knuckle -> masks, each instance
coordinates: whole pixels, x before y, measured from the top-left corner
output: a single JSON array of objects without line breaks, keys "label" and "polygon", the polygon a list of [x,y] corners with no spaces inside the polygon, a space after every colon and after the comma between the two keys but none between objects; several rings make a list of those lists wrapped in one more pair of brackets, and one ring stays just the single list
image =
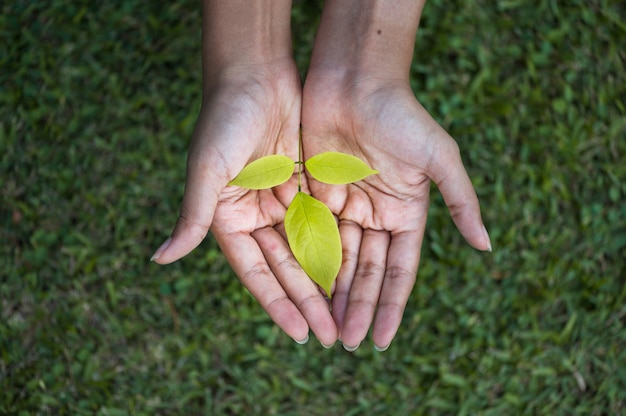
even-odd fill
[{"label": "knuckle", "polygon": [[250,281],[257,280],[261,278],[266,278],[271,275],[271,271],[267,263],[259,262],[251,267],[250,269],[243,274],[242,279],[245,282]]},{"label": "knuckle", "polygon": [[364,279],[368,280],[373,279],[380,279],[383,275],[385,271],[384,266],[375,262],[365,262],[360,264],[357,270],[356,274],[360,279]]},{"label": "knuckle", "polygon": [[456,218],[460,217],[462,214],[466,209],[467,205],[465,204],[449,204],[448,208],[450,215],[453,219]]},{"label": "knuckle", "polygon": [[349,307],[354,308],[354,307],[363,308],[367,310],[374,310],[376,307],[376,302],[370,299],[364,298],[350,298],[349,301]]},{"label": "knuckle", "polygon": [[302,273],[303,271],[299,264],[294,260],[296,259],[290,258],[289,257],[279,261],[276,266],[278,270],[279,269],[284,273],[289,273],[298,272]]},{"label": "knuckle", "polygon": [[297,306],[299,310],[303,310],[305,308],[310,306],[314,308],[318,304],[323,304],[326,308],[326,301],[318,294],[313,294],[308,296],[307,296],[300,300],[297,304]]},{"label": "knuckle", "polygon": [[[272,278],[272,272],[267,263],[259,262],[254,265],[240,277],[240,281],[249,289],[254,286],[260,287],[259,282],[268,280]],[[280,305],[289,300],[286,294],[282,293],[282,294],[271,293],[267,290],[253,291],[253,294],[259,302],[264,310],[268,311],[268,312],[274,308],[280,308]]]},{"label": "knuckle", "polygon": [[344,246],[342,249],[342,263],[345,264],[355,264],[358,260],[358,253],[353,250],[348,248]]},{"label": "knuckle", "polygon": [[264,303],[261,303],[262,308],[266,311],[271,314],[272,309],[276,308],[280,310],[280,305],[285,303],[286,302],[290,302],[288,297],[285,295],[280,295],[282,296],[275,297],[268,300]]},{"label": "knuckle", "polygon": [[203,239],[208,233],[210,225],[198,220],[192,216],[188,214],[184,208],[183,208],[179,214],[178,223],[182,225],[184,228],[189,229]]},{"label": "knuckle", "polygon": [[416,274],[400,266],[390,266],[385,271],[385,279],[394,280],[401,280],[414,281],[416,278]]}]

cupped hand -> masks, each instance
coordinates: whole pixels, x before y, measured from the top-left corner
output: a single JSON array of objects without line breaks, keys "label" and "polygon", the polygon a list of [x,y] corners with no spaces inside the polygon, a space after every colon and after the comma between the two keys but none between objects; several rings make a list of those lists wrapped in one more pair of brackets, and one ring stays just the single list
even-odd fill
[{"label": "cupped hand", "polygon": [[308,338],[309,326],[324,346],[334,343],[337,337],[337,330],[325,299],[296,262],[281,232],[286,208],[298,189],[294,179],[274,189],[254,191],[227,185],[247,163],[266,155],[283,154],[297,161],[301,103],[301,84],[295,64],[291,60],[266,67],[237,68],[205,89],[205,95],[188,154],[186,186],[178,220],[171,236],[155,253],[152,260],[161,264],[170,263],[184,256],[200,244],[210,229],[231,266],[242,282],[277,324],[290,336],[301,343]]},{"label": "cupped hand", "polygon": [[324,151],[340,151],[360,157],[380,173],[346,186],[328,185],[309,180],[309,186],[313,195],[328,205],[338,218],[343,248],[343,263],[337,279],[332,300],[332,312],[345,348],[352,351],[361,343],[373,321],[373,340],[379,351],[387,348],[398,330],[407,301],[415,281],[428,211],[430,182],[434,181],[442,194],[455,224],[470,245],[481,250],[490,250],[490,241],[481,219],[478,200],[470,180],[463,166],[457,144],[417,101],[406,80],[357,78],[310,72],[304,87],[302,114],[303,147],[305,159]]}]

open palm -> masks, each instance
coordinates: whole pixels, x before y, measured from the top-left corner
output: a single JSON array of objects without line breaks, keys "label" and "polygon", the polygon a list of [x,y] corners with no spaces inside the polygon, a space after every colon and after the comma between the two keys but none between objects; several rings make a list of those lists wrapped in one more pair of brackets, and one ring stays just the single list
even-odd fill
[{"label": "open palm", "polygon": [[463,166],[456,143],[417,101],[406,83],[392,80],[369,80],[331,87],[333,81],[320,76],[311,76],[305,85],[302,117],[304,158],[329,150],[350,153],[363,159],[380,173],[357,183],[344,186],[329,186],[309,180],[312,194],[327,204],[338,217],[344,257],[333,297],[333,314],[343,342],[348,349],[356,348],[366,335],[370,325],[374,319],[373,338],[378,348],[386,348],[395,335],[416,276],[427,216],[431,179],[437,184],[458,228],[472,246],[485,250],[489,248],[489,241],[482,224],[477,197]]},{"label": "open palm", "polygon": [[301,85],[294,63],[290,63],[264,71],[257,68],[227,82],[220,82],[219,87],[209,92],[204,102],[189,150],[186,187],[179,218],[169,243],[154,260],[163,264],[174,261],[188,253],[202,241],[210,228],[225,256],[242,282],[278,325],[297,341],[306,339],[310,327],[323,344],[332,344],[336,339],[336,328],[325,301],[315,286],[297,264],[281,234],[286,208],[297,191],[297,185],[292,181],[271,190],[254,191],[227,185],[248,162],[270,154],[283,154],[297,161],[301,100]]}]

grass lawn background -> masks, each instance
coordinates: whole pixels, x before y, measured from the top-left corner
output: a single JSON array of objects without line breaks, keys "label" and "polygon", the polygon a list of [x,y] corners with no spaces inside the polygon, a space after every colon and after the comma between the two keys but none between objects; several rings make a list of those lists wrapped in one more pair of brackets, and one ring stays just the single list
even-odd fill
[{"label": "grass lawn background", "polygon": [[[430,1],[424,10],[412,72],[412,85],[419,100],[457,139],[480,198],[495,251],[487,255],[469,248],[455,229],[435,188],[419,275],[398,334],[387,353],[376,353],[369,337],[355,353],[346,353],[339,344],[326,351],[314,339],[302,347],[283,334],[239,283],[211,238],[180,262],[161,268],[147,259],[171,230],[176,218],[184,184],[186,150],[200,102],[200,2],[14,0],[0,5],[0,414],[101,415],[251,414],[303,415],[516,414],[609,415],[626,414],[626,11],[621,1]],[[321,4],[296,0],[293,13],[295,54],[304,75]]]}]

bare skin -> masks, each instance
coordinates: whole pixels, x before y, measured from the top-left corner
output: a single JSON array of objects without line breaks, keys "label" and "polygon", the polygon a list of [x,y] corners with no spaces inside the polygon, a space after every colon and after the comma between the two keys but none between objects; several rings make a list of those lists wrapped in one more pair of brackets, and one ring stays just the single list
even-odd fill
[{"label": "bare skin", "polygon": [[[204,0],[203,9],[203,104],[189,150],[186,186],[179,218],[170,238],[154,253],[153,260],[161,265],[176,261],[194,249],[211,230],[236,274],[271,317],[291,338],[304,343],[311,329],[321,343],[328,347],[340,337],[346,349],[354,350],[364,338],[373,321],[373,339],[378,350],[387,349],[397,331],[407,301],[415,281],[426,220],[430,180],[437,184],[457,226],[470,244],[481,251],[490,249],[489,239],[481,220],[477,197],[461,161],[457,144],[432,118],[413,96],[408,80],[415,36],[424,1],[404,0],[326,0],[304,92],[291,53],[290,0],[236,1]],[[297,160],[300,123],[302,127],[304,158],[332,149],[359,156],[381,173],[353,185],[329,186],[310,180],[302,183],[337,215],[344,251],[343,263],[333,291],[332,316],[325,298],[293,258],[284,237],[283,222],[286,209],[297,189],[295,179],[272,190],[252,191],[226,185],[250,162],[265,155],[282,154]]]},{"label": "bare skin", "polygon": [[457,144],[415,99],[409,84],[409,71],[416,32],[424,1],[387,0],[328,0],[325,6],[303,94],[302,124],[305,158],[324,151],[332,150],[350,153],[365,160],[380,173],[357,183],[341,187],[324,185],[310,180],[309,185],[313,195],[327,204],[338,217],[344,252],[344,261],[338,277],[333,298],[333,314],[344,346],[350,351],[359,346],[373,321],[373,340],[378,349],[383,350],[389,346],[399,326],[406,303],[415,281],[428,211],[430,182],[434,181],[443,195],[458,228],[472,246],[481,250],[490,250],[490,242],[481,219],[478,200],[462,163]]},{"label": "bare skin", "polygon": [[186,255],[200,243],[211,230],[235,273],[276,323],[290,336],[300,343],[306,341],[310,328],[324,345],[331,345],[337,340],[337,331],[325,299],[296,262],[280,232],[286,209],[298,188],[293,181],[272,190],[251,191],[227,185],[247,163],[266,155],[281,153],[297,161],[301,103],[301,84],[295,63],[292,58],[289,22],[291,1],[267,1],[259,2],[206,0],[204,4],[203,59],[203,104],[189,150],[186,186],[179,218],[171,236],[152,258],[159,264],[170,263]]}]

